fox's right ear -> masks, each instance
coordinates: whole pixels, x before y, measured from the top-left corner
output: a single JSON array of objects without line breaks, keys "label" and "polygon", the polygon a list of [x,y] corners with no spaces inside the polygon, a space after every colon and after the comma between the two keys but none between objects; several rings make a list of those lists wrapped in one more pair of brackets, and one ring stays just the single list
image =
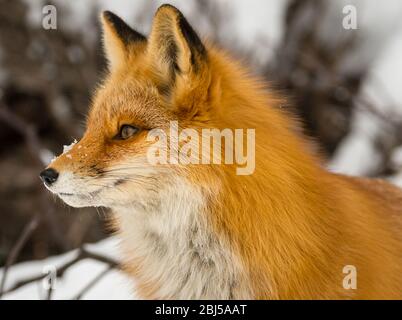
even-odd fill
[{"label": "fox's right ear", "polygon": [[106,55],[109,62],[109,68],[111,72],[124,65],[127,60],[129,55],[135,49],[135,45],[141,43],[146,43],[147,40],[145,36],[129,27],[123,20],[113,13],[109,11],[104,11],[101,16],[103,32],[103,43]]},{"label": "fox's right ear", "polygon": [[196,33],[180,11],[176,8],[168,4],[160,6],[155,15],[149,39],[148,52],[153,62],[156,71],[171,85],[179,75],[185,78],[185,82],[192,82],[188,80],[193,76],[196,77],[200,75],[201,71],[207,60],[207,55],[205,47]]}]

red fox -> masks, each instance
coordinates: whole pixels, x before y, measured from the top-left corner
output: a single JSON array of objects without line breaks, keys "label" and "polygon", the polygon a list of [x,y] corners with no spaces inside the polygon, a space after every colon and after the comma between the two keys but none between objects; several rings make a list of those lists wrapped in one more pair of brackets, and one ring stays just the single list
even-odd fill
[{"label": "red fox", "polygon": [[[40,175],[46,187],[72,207],[105,206],[113,211],[113,224],[121,238],[125,269],[135,280],[137,293],[149,299],[402,299],[402,192],[386,182],[338,175],[326,171],[307,140],[298,133],[298,124],[280,109],[285,99],[275,95],[260,79],[249,75],[247,70],[221,50],[200,39],[179,10],[170,5],[163,5],[156,12],[149,38],[135,31],[112,12],[104,12],[101,17],[105,50],[109,65],[108,75],[96,92],[89,114],[86,131],[81,140],[53,161]],[[163,130],[172,141],[168,128],[173,121],[181,128],[190,128],[198,132],[206,128],[255,130],[255,165],[249,174],[238,174],[235,164],[221,163],[149,163],[148,151],[156,142],[148,140],[150,131]],[[164,151],[171,153],[173,146],[167,143]]]}]

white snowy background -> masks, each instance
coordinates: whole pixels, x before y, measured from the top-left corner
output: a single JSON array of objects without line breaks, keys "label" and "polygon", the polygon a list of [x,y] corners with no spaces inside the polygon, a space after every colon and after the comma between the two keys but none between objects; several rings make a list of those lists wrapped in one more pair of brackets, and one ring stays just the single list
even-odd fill
[{"label": "white snowy background", "polygon": [[[368,60],[372,61],[370,65],[369,76],[363,86],[362,94],[374,101],[377,108],[397,116],[402,116],[402,2],[398,0],[376,1],[378,0],[350,1],[338,0],[332,1],[334,15],[327,19],[335,18],[340,15],[342,7],[346,4],[355,4],[358,9],[358,29],[365,33],[364,44],[352,57],[348,67],[353,68]],[[231,21],[224,31],[230,34],[225,38],[228,42],[232,41],[241,43],[245,50],[253,50],[256,59],[270,59],[282,35],[282,22],[286,1],[282,0],[219,0],[218,3],[230,11]],[[375,149],[375,139],[383,131],[385,124],[368,112],[360,110],[353,114],[352,130],[339,146],[328,166],[333,171],[356,175],[369,175],[382,160]],[[90,259],[85,259],[67,270],[63,277],[57,280],[52,299],[72,299],[93,279],[106,270],[107,264]],[[130,279],[123,273],[114,269],[109,272],[82,296],[82,299],[136,299],[135,290]],[[45,266],[58,266],[72,259],[78,254],[78,249],[64,254],[38,261],[20,263],[10,268],[5,287],[6,291],[19,281],[41,274]],[[68,1],[55,0],[56,8],[67,8],[70,12],[68,20],[60,21],[60,27],[86,31],[84,35],[90,41],[94,41],[94,34],[88,31],[87,21],[93,9],[92,5],[95,1]],[[130,1],[126,0],[96,1],[102,11],[108,9],[131,22],[135,17],[136,9],[146,5],[144,0]],[[44,299],[46,292],[41,281],[37,281],[5,295],[3,299]],[[118,240],[113,237],[95,244],[87,245],[87,250],[99,253],[120,260],[117,245]],[[39,24],[42,17],[42,4],[35,0],[25,0],[30,6],[30,23]],[[188,15],[190,21],[197,18],[191,9],[192,1],[170,1]],[[394,150],[391,161],[395,168],[402,168],[402,147]],[[143,25],[136,26],[140,31],[147,32],[150,26],[151,17],[142,17]],[[402,171],[391,177],[391,181],[402,186]],[[214,34],[215,30],[211,30],[204,26],[205,34]],[[323,38],[326,32],[332,32],[323,28]],[[4,273],[0,268],[0,279]],[[196,22],[202,26],[202,21]]]},{"label": "white snowy background", "polygon": [[[76,299],[78,294],[86,288],[92,281],[109,269],[107,264],[91,259],[85,259],[67,269],[63,276],[56,279],[52,286],[53,290],[52,299]],[[84,293],[81,299],[135,299],[135,289],[131,280],[122,272],[112,269],[96,282],[96,285]],[[38,261],[26,262],[15,265],[8,271],[5,292],[19,281],[40,275],[49,275],[49,271],[53,268],[58,268],[64,264],[74,259],[78,254],[78,249],[73,251],[57,256]],[[4,295],[3,299],[7,300],[20,299],[46,299],[48,284],[44,279],[23,286],[19,289]],[[100,254],[104,256],[119,260],[119,256],[117,246],[118,240],[112,237],[93,244],[89,244],[85,245],[85,249],[91,252]],[[3,270],[0,270],[0,279],[3,275]]]}]

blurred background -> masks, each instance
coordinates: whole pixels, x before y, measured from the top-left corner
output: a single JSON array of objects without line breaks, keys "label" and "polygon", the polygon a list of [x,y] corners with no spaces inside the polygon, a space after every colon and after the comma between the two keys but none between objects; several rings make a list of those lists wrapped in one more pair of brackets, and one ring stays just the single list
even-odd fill
[{"label": "blurred background", "polygon": [[[324,1],[316,0],[182,0],[169,2],[180,9],[200,35],[212,40],[251,67],[254,73],[263,77],[290,99],[289,110],[301,118],[305,134],[313,138],[324,155],[328,168],[334,171],[357,175],[385,178],[396,184],[402,185],[402,2],[397,0]],[[0,0],[0,266],[6,267],[0,274],[0,293],[7,290],[3,271],[20,262],[46,259],[101,240],[110,235],[106,226],[107,214],[103,209],[70,209],[46,191],[37,175],[54,155],[61,153],[63,146],[81,137],[92,92],[106,70],[100,39],[99,13],[103,10],[111,10],[140,32],[148,34],[153,14],[162,1],[143,0],[83,1]],[[57,29],[43,29],[44,5],[54,5],[57,10]],[[348,5],[356,9],[356,28],[345,28],[345,19],[350,13]]]}]

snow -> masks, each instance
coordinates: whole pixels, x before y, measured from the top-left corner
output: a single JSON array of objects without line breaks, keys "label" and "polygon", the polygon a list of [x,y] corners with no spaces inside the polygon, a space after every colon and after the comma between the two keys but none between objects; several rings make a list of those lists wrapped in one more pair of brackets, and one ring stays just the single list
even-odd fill
[{"label": "snow", "polygon": [[393,184],[401,188],[402,188],[402,171],[399,172],[392,176],[388,178],[388,181]]},{"label": "snow", "polygon": [[400,147],[395,148],[392,153],[390,159],[390,164],[393,169],[402,169],[402,146],[398,146]]},{"label": "snow", "polygon": [[381,125],[378,123],[378,119],[370,113],[358,111],[355,110],[352,121],[352,129],[348,135],[340,144],[331,160],[327,166],[331,171],[350,175],[365,176],[369,175],[380,167],[383,160],[376,149],[375,144],[375,138],[381,129]]},{"label": "snow", "polygon": [[[402,118],[402,92],[401,88],[402,78],[402,31],[402,2],[393,0],[387,1],[387,5],[380,5],[376,2],[364,2],[355,0],[358,10],[358,14],[361,18],[359,22],[359,26],[362,45],[349,62],[348,66],[352,68],[371,60],[370,68],[366,79],[362,86],[360,97],[366,101],[370,101],[380,114],[385,114],[389,119]],[[376,149],[376,139],[386,130],[384,121],[364,110],[365,106],[359,106],[359,110],[355,110],[352,121],[352,130],[339,146],[328,166],[333,171],[354,175],[359,175],[363,176],[375,173],[383,160]],[[391,179],[390,182],[402,181],[402,172]]]},{"label": "snow", "polygon": [[69,145],[64,145],[63,148],[63,154],[65,154],[69,152],[74,146],[77,142],[77,141],[75,138],[74,141]]},{"label": "snow", "polygon": [[392,153],[390,157],[390,164],[391,168],[397,171],[397,173],[390,177],[389,180],[392,183],[402,188],[402,146],[398,146],[400,147],[395,148]]},{"label": "snow", "polygon": [[375,105],[384,112],[395,114],[402,116],[402,92],[401,88],[402,80],[402,28],[395,30],[395,34],[385,48],[372,67],[363,88],[363,93]]},{"label": "snow", "polygon": [[[351,71],[366,66],[378,57],[382,53],[385,46],[389,43],[393,41],[393,35],[400,33],[401,26],[402,4],[399,0],[388,0],[386,5],[382,5],[377,1],[355,0],[340,0],[331,2],[331,8],[328,19],[336,19],[340,29],[334,30],[334,24],[328,24],[323,35],[323,39],[332,39],[335,32],[338,31],[339,37],[349,36],[354,32],[359,42],[358,46],[348,48],[352,53],[348,57],[343,67]],[[344,16],[341,9],[347,5],[351,5],[355,6],[357,15],[357,30],[346,30],[341,27]]]},{"label": "snow", "polygon": [[[89,283],[101,273],[109,267],[106,264],[92,259],[87,259],[79,262],[68,269],[63,276],[56,281],[53,293],[52,298],[58,300],[63,299],[72,299]],[[113,269],[97,282],[81,299],[97,299],[101,300],[106,299],[136,299],[131,279],[121,271]],[[44,274],[48,270],[61,265],[71,260],[78,254],[78,250],[74,250],[67,253],[57,256],[47,258],[43,260],[26,262],[15,265],[9,270],[6,283],[5,289],[11,288],[17,282],[33,276]],[[22,287],[13,292],[5,295],[3,299],[10,300],[43,299],[46,292],[43,280]],[[104,256],[118,260],[120,259],[117,247],[118,240],[112,237],[94,244],[87,244],[83,247],[90,252],[100,254]],[[3,275],[3,269],[0,269],[0,280]]]},{"label": "snow", "polygon": [[232,23],[237,29],[234,33],[237,39],[233,40],[241,44],[245,49],[252,50],[255,60],[261,63],[265,63],[274,57],[275,51],[281,39],[283,32],[283,17],[288,1],[280,0],[272,0],[268,1],[252,0],[247,1],[239,0],[235,0],[230,3],[236,2],[233,6],[234,10],[234,20]]}]

